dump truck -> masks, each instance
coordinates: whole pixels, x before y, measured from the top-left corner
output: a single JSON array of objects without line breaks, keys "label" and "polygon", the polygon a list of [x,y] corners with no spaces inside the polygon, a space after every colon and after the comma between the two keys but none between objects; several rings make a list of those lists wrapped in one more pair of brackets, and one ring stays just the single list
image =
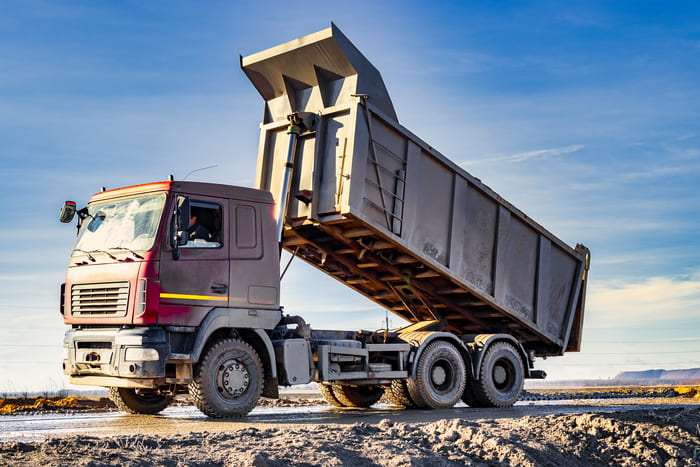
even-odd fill
[{"label": "dump truck", "polygon": [[[241,68],[264,100],[255,188],[174,180],[100,191],[80,210],[72,200],[64,203],[59,220],[66,223],[77,217],[78,235],[60,293],[60,311],[68,327],[63,343],[63,370],[72,383],[107,387],[117,406],[130,413],[157,413],[169,405],[175,396],[188,393],[200,411],[211,417],[242,417],[255,407],[260,397],[279,398],[279,387],[317,382],[325,399],[334,406],[370,407],[383,396],[400,407],[429,409],[450,407],[461,400],[473,407],[508,407],[518,400],[525,378],[545,378],[544,372],[533,367],[536,359],[580,350],[590,252],[581,244],[573,249],[400,124],[380,73],[334,25],[321,31],[240,59]],[[402,329],[356,330],[321,330],[310,327],[302,316],[285,314],[280,303],[281,249],[310,264],[410,323]]]}]

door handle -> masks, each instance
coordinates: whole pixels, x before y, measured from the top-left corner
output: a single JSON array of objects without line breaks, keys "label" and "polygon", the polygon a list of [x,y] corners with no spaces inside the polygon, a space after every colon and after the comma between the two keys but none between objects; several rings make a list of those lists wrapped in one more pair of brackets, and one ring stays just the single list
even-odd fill
[{"label": "door handle", "polygon": [[218,294],[225,294],[227,291],[227,286],[223,285],[215,285],[211,286],[211,291]]}]

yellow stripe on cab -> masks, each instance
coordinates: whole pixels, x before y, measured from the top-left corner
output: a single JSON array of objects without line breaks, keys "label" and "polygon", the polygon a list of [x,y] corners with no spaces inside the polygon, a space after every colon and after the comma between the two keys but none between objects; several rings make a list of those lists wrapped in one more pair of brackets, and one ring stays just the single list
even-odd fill
[{"label": "yellow stripe on cab", "polygon": [[195,295],[185,294],[161,293],[160,298],[188,299],[196,300],[219,301],[228,301],[228,297],[216,296]]}]

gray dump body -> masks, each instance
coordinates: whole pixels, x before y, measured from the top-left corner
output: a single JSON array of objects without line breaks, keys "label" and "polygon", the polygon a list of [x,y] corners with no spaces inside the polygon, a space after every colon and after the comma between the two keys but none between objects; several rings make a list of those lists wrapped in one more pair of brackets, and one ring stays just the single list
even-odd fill
[{"label": "gray dump body", "polygon": [[290,138],[287,133],[289,113],[303,113],[306,125],[295,146],[293,171],[285,215],[284,248],[410,322],[437,321],[436,326],[456,334],[509,333],[540,357],[579,350],[585,297],[588,250],[582,245],[572,249],[479,181],[399,124],[380,74],[333,24],[331,28],[241,59],[241,67],[266,101],[260,137],[256,187],[276,194],[280,191]]}]

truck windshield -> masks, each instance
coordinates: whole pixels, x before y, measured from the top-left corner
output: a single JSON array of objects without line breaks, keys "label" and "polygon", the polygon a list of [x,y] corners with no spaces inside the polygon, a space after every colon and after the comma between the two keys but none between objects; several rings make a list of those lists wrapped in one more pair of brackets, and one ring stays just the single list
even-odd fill
[{"label": "truck windshield", "polygon": [[158,228],[166,198],[165,193],[143,196],[122,199],[108,200],[93,203],[88,206],[88,215],[85,219],[80,231],[73,255],[81,254],[80,250],[89,252],[117,248],[145,251],[152,248]]}]

